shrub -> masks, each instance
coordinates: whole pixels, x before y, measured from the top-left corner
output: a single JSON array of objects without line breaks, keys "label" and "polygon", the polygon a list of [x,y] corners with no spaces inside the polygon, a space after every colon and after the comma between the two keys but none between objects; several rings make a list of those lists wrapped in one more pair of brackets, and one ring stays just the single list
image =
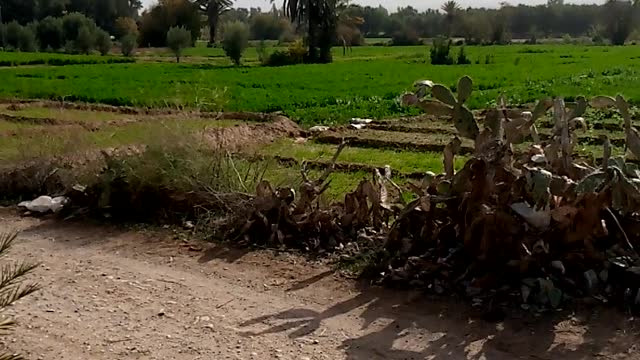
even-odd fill
[{"label": "shrub", "polygon": [[471,61],[466,55],[464,46],[462,46],[459,51],[457,58],[457,64],[460,65],[466,65],[471,64]]},{"label": "shrub", "polygon": [[32,29],[32,27],[26,26],[21,28],[18,34],[18,50],[25,52],[33,52],[37,50],[37,42],[35,33]]},{"label": "shrub", "polygon": [[63,47],[64,41],[64,35],[62,19],[49,16],[39,22],[36,28],[36,35],[42,50],[48,49],[57,50]]},{"label": "shrub", "polygon": [[137,37],[139,33],[138,27],[136,22],[133,18],[127,17],[119,17],[115,23],[115,29],[116,33],[115,34],[118,39],[121,39],[127,35],[132,34]]},{"label": "shrub", "polygon": [[95,33],[95,39],[94,39],[96,47],[102,56],[107,55],[111,51],[112,45],[111,36],[105,31],[101,29],[97,29]]},{"label": "shrub", "polygon": [[450,65],[455,63],[450,54],[451,40],[440,38],[433,40],[433,45],[430,51],[431,64],[436,65]]},{"label": "shrub", "polygon": [[270,66],[281,66],[292,65],[294,64],[288,51],[278,50],[277,50],[271,54],[268,58],[267,63],[266,61],[265,65]]},{"label": "shrub", "polygon": [[236,65],[240,65],[242,54],[248,46],[249,34],[249,29],[247,25],[239,21],[229,23],[225,24],[222,42],[222,46],[226,54]]},{"label": "shrub", "polygon": [[416,31],[412,29],[406,29],[402,31],[397,31],[393,33],[391,44],[393,46],[406,46],[421,45],[422,42],[418,35]]},{"label": "shrub", "polygon": [[129,34],[127,35],[126,35],[120,39],[121,47],[121,51],[123,55],[127,57],[132,56],[135,52],[135,48],[137,44],[137,37],[133,34]]},{"label": "shrub", "polygon": [[88,54],[95,45],[95,38],[90,28],[86,26],[82,26],[79,30],[77,38],[75,42],[75,46],[81,53]]},{"label": "shrub", "polygon": [[271,66],[282,66],[300,64],[304,62],[305,57],[307,53],[307,49],[301,39],[299,39],[290,44],[287,51],[279,50],[276,51],[269,56],[268,59],[264,65]]},{"label": "shrub", "polygon": [[171,27],[167,33],[167,44],[176,57],[176,60],[179,64],[183,49],[191,45],[191,34],[186,28],[182,27]]},{"label": "shrub", "polygon": [[298,64],[303,63],[305,58],[307,54],[307,49],[304,45],[302,39],[298,39],[290,44],[288,48],[288,52],[290,57],[293,64]]}]

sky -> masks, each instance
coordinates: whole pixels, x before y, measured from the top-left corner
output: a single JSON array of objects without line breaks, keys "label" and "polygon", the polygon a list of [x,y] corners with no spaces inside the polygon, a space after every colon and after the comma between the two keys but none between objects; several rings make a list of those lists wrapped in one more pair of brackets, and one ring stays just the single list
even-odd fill
[{"label": "sky", "polygon": [[[382,5],[392,13],[398,7],[402,7],[410,5],[421,11],[428,9],[438,9],[446,0],[355,0],[351,0],[354,4],[374,6]],[[482,7],[493,8],[498,7],[501,0],[458,0],[458,2],[463,8],[472,7]],[[243,7],[247,8],[254,7],[260,7],[266,10],[271,8],[271,4],[269,0],[234,0],[234,7]],[[514,0],[506,2],[516,5],[520,3],[531,5],[546,4],[546,0]],[[566,0],[565,3],[589,4],[594,3],[601,3],[605,0]],[[147,6],[156,2],[156,0],[143,0],[144,5]],[[279,7],[283,0],[275,0]]]}]

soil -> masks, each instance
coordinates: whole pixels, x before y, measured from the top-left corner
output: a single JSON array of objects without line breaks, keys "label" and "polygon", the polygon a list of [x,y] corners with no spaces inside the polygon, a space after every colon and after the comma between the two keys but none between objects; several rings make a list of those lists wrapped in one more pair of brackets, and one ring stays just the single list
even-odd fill
[{"label": "soil", "polygon": [[271,142],[277,139],[288,137],[294,138],[302,136],[302,129],[294,122],[285,117],[278,117],[275,121],[267,123],[247,124],[241,124],[231,127],[207,129],[204,135],[205,140],[209,142],[212,146],[221,148],[230,152],[245,151],[254,146]]},{"label": "soil", "polygon": [[257,251],[251,252],[181,240],[182,234],[168,230],[146,231],[18,217],[6,209],[0,212],[0,230],[21,229],[19,238],[8,259],[26,259],[43,263],[31,278],[41,283],[42,290],[6,310],[4,314],[18,319],[16,333],[2,338],[1,344],[32,359],[346,359],[354,360],[395,359],[636,359],[640,356],[636,323],[614,310],[589,311],[538,318],[510,318],[500,323],[491,323],[478,318],[473,309],[453,299],[426,300],[421,294],[377,289],[344,279],[322,263],[311,262],[290,254]]}]

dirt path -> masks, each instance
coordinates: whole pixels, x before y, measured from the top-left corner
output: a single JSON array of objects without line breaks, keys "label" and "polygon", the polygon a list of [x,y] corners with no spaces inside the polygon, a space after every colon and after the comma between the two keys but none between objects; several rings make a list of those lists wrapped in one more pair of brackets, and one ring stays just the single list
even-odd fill
[{"label": "dirt path", "polygon": [[18,229],[23,231],[9,258],[29,258],[43,263],[36,276],[44,289],[6,312],[16,316],[20,324],[16,334],[2,340],[9,349],[22,352],[30,359],[338,359],[360,360],[381,359],[618,359],[639,357],[637,333],[633,322],[614,312],[587,312],[588,316],[564,315],[555,319],[532,320],[516,319],[494,324],[477,319],[466,305],[451,302],[418,300],[415,294],[373,290],[360,291],[354,284],[339,278],[322,265],[311,264],[293,256],[258,252],[248,253],[216,247],[202,251],[184,246],[178,240],[164,239],[155,234],[84,225],[72,225],[16,217],[5,211],[0,211],[0,230]]}]

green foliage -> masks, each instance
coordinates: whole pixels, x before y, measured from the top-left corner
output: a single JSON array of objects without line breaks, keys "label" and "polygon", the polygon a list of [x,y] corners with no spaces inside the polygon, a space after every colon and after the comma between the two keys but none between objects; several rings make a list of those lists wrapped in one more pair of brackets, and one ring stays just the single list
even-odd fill
[{"label": "green foliage", "polygon": [[[75,12],[65,15],[62,19],[62,24],[64,37],[65,41],[77,41],[83,27],[90,35],[96,27],[95,22],[91,19],[80,13]],[[86,32],[82,36],[87,36]]]},{"label": "green foliage", "polygon": [[7,47],[8,45],[6,42],[7,34],[6,25],[1,23],[0,24],[0,50],[1,50]]},{"label": "green foliage", "polygon": [[132,34],[128,34],[124,36],[120,39],[120,41],[121,51],[124,56],[129,57],[133,55],[134,54],[137,43],[137,39],[136,35]]},{"label": "green foliage", "polygon": [[6,47],[10,49],[19,49],[19,41],[20,35],[23,29],[23,28],[17,21],[13,21],[5,25],[5,37]]},{"label": "green foliage", "polygon": [[431,65],[449,65],[454,64],[454,61],[450,54],[450,51],[452,42],[448,39],[439,38],[433,40],[433,45],[430,50]]},{"label": "green foliage", "polygon": [[192,44],[190,32],[186,28],[182,27],[171,27],[167,33],[166,37],[167,39],[167,45],[172,52],[175,56],[178,63],[180,62],[180,58],[184,49],[188,47]]},{"label": "green foliage", "polygon": [[187,0],[160,1],[143,15],[140,21],[140,40],[139,42],[141,46],[160,47],[168,46],[167,41],[167,33],[173,27],[186,29],[188,31],[191,45],[200,37],[201,19],[197,4]]},{"label": "green foliage", "polygon": [[74,43],[74,47],[80,52],[84,54],[89,54],[96,44],[95,43],[96,39],[94,35],[94,31],[87,26],[83,26],[78,30],[78,35]]},{"label": "green foliage", "polygon": [[290,44],[288,47],[288,51],[292,64],[299,64],[304,62],[304,59],[307,54],[307,49],[306,49],[302,40],[298,39]]},{"label": "green foliage", "polygon": [[606,35],[613,45],[624,45],[624,44],[636,25],[636,21],[638,20],[638,6],[633,2],[625,0],[608,0],[604,6],[605,11],[604,16],[604,26]]},{"label": "green foliage", "polygon": [[241,58],[243,53],[248,46],[249,34],[249,29],[247,25],[241,22],[238,21],[225,24],[224,29],[222,44],[225,53],[236,65],[240,65]]},{"label": "green foliage", "polygon": [[413,46],[422,44],[422,41],[418,35],[416,30],[407,28],[393,33],[391,43],[392,46]]},{"label": "green foliage", "polygon": [[251,37],[251,39],[260,40],[279,40],[285,32],[291,32],[291,24],[285,19],[280,18],[272,14],[268,13],[255,15],[250,17],[249,22]]},{"label": "green foliage", "polygon": [[270,55],[267,60],[263,65],[270,66],[285,66],[289,65],[302,64],[307,53],[307,50],[304,45],[301,39],[299,39],[289,45],[287,51],[277,50]]},{"label": "green foliage", "polygon": [[33,30],[33,27],[29,26],[25,26],[20,29],[17,35],[18,41],[17,47],[20,51],[27,52],[33,52],[37,50],[37,43],[36,36]]},{"label": "green foliage", "polygon": [[457,64],[460,65],[466,65],[471,64],[471,60],[466,55],[464,46],[461,46],[456,61]]},{"label": "green foliage", "polygon": [[118,39],[120,39],[130,34],[132,34],[137,37],[139,33],[138,27],[136,22],[133,18],[127,17],[121,17],[116,20],[115,25],[115,34]]},{"label": "green foliage", "polygon": [[56,51],[62,48],[64,44],[64,34],[62,18],[55,18],[50,16],[43,19],[38,23],[36,31],[41,50],[52,49],[50,50]]},{"label": "green foliage", "polygon": [[105,31],[101,29],[97,29],[95,35],[95,44],[97,49],[103,56],[108,54],[111,50],[113,44],[112,43],[110,35]]}]

